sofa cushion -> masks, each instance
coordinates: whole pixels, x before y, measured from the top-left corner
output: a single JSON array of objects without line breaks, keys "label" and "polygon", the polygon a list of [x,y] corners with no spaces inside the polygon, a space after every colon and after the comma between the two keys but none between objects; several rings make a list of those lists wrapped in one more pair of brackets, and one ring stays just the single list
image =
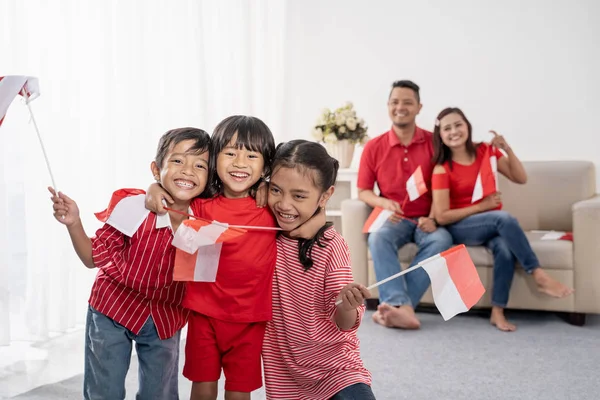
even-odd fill
[{"label": "sofa cushion", "polygon": [[[543,233],[531,232],[525,232],[533,250],[539,259],[541,267],[553,269],[562,269],[573,270],[573,242],[564,240],[541,240]],[[467,249],[475,265],[493,267],[493,257],[491,251],[482,246],[468,246]],[[399,252],[399,259],[403,265],[408,265],[416,255],[417,251],[417,246],[413,243],[409,243],[401,248]],[[368,256],[370,261],[372,256],[369,250]]]}]

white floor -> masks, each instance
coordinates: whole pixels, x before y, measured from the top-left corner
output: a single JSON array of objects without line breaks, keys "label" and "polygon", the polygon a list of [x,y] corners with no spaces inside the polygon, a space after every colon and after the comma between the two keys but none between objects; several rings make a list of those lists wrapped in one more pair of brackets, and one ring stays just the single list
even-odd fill
[{"label": "white floor", "polygon": [[0,346],[0,399],[5,399],[28,391],[42,385],[60,381],[81,373],[83,366],[83,357],[84,341],[83,328],[71,332],[34,347],[28,342],[15,342],[10,346]]},{"label": "white floor", "polygon": [[[84,356],[84,326],[35,346],[27,342],[15,342],[10,346],[0,346],[0,399],[6,399],[26,392],[40,386],[61,381],[82,373]],[[182,330],[181,340],[185,339],[187,335],[187,327]],[[136,355],[134,346],[132,356]]]}]

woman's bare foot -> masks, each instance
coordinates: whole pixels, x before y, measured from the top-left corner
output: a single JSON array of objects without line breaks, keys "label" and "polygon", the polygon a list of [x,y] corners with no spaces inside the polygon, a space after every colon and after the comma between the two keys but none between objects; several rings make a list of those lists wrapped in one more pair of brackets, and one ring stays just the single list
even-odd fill
[{"label": "woman's bare foot", "polygon": [[378,311],[381,316],[385,326],[394,328],[407,329],[420,329],[420,322],[416,317],[413,307],[406,305],[395,307],[384,303],[378,306]]},{"label": "woman's bare foot", "polygon": [[533,272],[533,276],[536,283],[539,291],[548,295],[552,297],[560,298],[565,297],[573,293],[573,289],[569,288],[553,278],[549,275],[542,269],[538,267]]},{"label": "woman's bare foot", "polygon": [[503,308],[493,306],[491,314],[490,323],[497,328],[502,331],[511,332],[516,330],[516,325],[509,323],[505,317]]}]

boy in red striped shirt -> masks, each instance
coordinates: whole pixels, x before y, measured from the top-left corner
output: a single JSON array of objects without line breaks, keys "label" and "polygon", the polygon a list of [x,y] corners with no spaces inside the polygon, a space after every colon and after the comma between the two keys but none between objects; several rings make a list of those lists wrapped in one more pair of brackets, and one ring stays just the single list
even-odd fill
[{"label": "boy in red striped shirt", "polygon": [[[180,305],[185,291],[185,282],[173,282],[175,248],[171,244],[174,232],[186,217],[172,212],[160,216],[145,210],[143,200],[130,210],[148,214],[131,236],[115,228],[120,225],[109,220],[91,239],[86,235],[80,219],[77,204],[63,193],[56,194],[50,187],[55,218],[66,226],[78,256],[87,267],[99,269],[91,293],[86,324],[86,336],[84,390],[84,399],[125,399],[125,379],[129,366],[133,341],[135,341],[140,366],[138,398],[178,399],[178,367],[180,330],[186,324],[189,312]],[[160,140],[156,156],[151,166],[154,177],[175,201],[169,207],[189,214],[190,201],[204,192],[208,178],[210,136],[202,130],[193,128],[179,128],[165,133]],[[124,189],[114,194],[144,195],[144,191]],[[113,210],[110,206],[106,213],[116,215],[117,204]]]}]

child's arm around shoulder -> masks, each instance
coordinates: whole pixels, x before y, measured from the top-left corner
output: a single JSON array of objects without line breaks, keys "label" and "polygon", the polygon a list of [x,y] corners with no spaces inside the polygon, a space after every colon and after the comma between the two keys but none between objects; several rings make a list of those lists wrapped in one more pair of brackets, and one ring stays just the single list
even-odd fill
[{"label": "child's arm around shoulder", "polygon": [[74,249],[81,260],[87,268],[95,268],[92,255],[92,244],[91,240],[86,234],[79,216],[79,211],[76,202],[61,192],[57,194],[52,188],[48,188],[52,196],[54,215],[57,221],[63,224],[67,227]]}]

